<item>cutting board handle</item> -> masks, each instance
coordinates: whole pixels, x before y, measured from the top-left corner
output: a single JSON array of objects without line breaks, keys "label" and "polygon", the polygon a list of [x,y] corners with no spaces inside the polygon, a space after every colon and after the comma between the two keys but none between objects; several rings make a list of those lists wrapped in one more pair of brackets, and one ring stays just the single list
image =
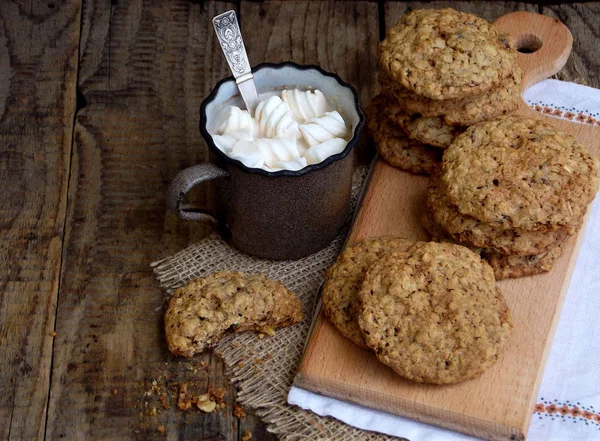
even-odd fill
[{"label": "cutting board handle", "polygon": [[530,12],[520,11],[504,15],[495,21],[494,25],[502,31],[511,35],[515,39],[518,51],[518,62],[524,71],[523,90],[557,73],[566,63],[571,52],[573,38],[567,27],[559,21],[550,17]]}]

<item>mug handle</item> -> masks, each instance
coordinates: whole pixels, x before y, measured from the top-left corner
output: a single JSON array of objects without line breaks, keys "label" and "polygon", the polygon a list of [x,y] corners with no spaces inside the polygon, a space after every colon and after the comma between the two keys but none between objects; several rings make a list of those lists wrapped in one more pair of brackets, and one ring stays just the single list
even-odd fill
[{"label": "mug handle", "polygon": [[196,165],[185,169],[178,173],[171,183],[168,189],[166,198],[167,202],[167,207],[172,211],[178,214],[181,219],[188,220],[196,220],[216,223],[217,221],[213,215],[201,210],[190,210],[185,208],[183,201],[186,194],[195,186],[203,182],[218,178],[229,177],[230,173],[209,162]]}]

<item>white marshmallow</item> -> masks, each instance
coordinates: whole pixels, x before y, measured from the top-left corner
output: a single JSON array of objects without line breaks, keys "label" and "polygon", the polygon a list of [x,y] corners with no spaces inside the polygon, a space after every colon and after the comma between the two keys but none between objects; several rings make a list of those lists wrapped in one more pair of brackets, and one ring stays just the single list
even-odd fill
[{"label": "white marshmallow", "polygon": [[222,151],[227,154],[231,151],[235,144],[242,140],[247,141],[252,141],[253,139],[251,135],[248,131],[241,130],[239,131],[235,131],[227,132],[222,135],[214,135],[213,140],[216,146]]},{"label": "white marshmallow", "polygon": [[310,91],[302,91],[298,89],[291,90],[286,90],[282,91],[281,96],[282,100],[287,104],[296,120],[301,123],[308,121],[310,119],[320,117],[326,112],[333,110],[324,94],[320,90]]},{"label": "white marshmallow", "polygon": [[269,138],[284,137],[293,137],[300,138],[300,133],[298,127],[298,122],[294,120],[293,115],[288,106],[277,96],[273,96],[260,102],[256,108],[255,117],[261,130],[261,136]]},{"label": "white marshmallow", "polygon": [[314,146],[309,149],[306,154],[305,157],[308,164],[317,164],[323,161],[329,157],[336,154],[341,153],[345,148],[347,144],[347,141],[341,138],[333,138],[322,143]]},{"label": "white marshmallow", "polygon": [[313,118],[305,124],[301,124],[299,128],[305,140],[309,146],[314,146],[331,139],[336,138],[344,138],[348,136],[348,131],[342,116],[336,111],[331,111],[318,118]]},{"label": "white marshmallow", "polygon": [[261,138],[256,141],[256,143],[264,158],[264,162],[266,166],[274,168],[277,167],[280,162],[286,162],[300,157],[300,155],[296,145],[296,138],[276,138],[272,139],[266,138]]},{"label": "white marshmallow", "polygon": [[252,139],[254,135],[254,126],[252,118],[248,111],[239,108],[235,106],[227,106],[220,112],[215,125],[216,134],[219,135],[232,132],[241,131],[247,132]]},{"label": "white marshmallow", "polygon": [[264,157],[260,149],[255,142],[243,140],[236,143],[229,154],[231,158],[240,160],[245,166],[252,168],[262,168],[264,164]]}]

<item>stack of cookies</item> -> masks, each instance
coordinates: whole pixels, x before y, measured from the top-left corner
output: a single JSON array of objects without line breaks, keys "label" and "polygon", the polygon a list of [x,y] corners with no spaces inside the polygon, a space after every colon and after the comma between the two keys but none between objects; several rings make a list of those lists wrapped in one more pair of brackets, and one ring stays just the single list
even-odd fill
[{"label": "stack of cookies", "polygon": [[190,357],[213,346],[229,332],[256,331],[272,335],[276,329],[298,323],[302,318],[301,304],[298,298],[280,283],[259,274],[250,274],[222,271],[201,278],[197,278],[175,291],[169,302],[165,317],[165,332],[169,350],[175,355]]},{"label": "stack of cookies", "polygon": [[541,121],[513,116],[504,116],[472,126],[457,138],[444,153],[441,167],[429,181],[427,196],[428,212],[424,220],[424,226],[436,240],[451,240],[468,247],[477,252],[491,264],[497,279],[530,275],[548,271],[561,254],[566,240],[581,227],[588,204],[593,200],[598,188],[598,161],[589,154],[585,148],[572,137]]},{"label": "stack of cookies", "polygon": [[346,248],[335,263],[327,272],[322,294],[323,312],[343,335],[358,345],[373,350],[380,361],[394,369],[398,374],[412,381],[439,384],[457,383],[479,375],[497,360],[512,328],[507,305],[495,282],[493,271],[479,256],[466,248],[455,244],[428,242],[412,243],[403,239],[388,237],[376,237],[362,240]]},{"label": "stack of cookies", "polygon": [[520,102],[522,72],[516,61],[517,52],[510,40],[484,19],[450,9],[436,10],[415,10],[400,18],[396,26],[388,30],[386,38],[380,45],[379,78],[383,92],[372,100],[367,111],[369,128],[382,158],[392,165],[416,174],[431,174],[440,162],[443,150],[451,144],[454,138],[469,126],[514,111]]}]

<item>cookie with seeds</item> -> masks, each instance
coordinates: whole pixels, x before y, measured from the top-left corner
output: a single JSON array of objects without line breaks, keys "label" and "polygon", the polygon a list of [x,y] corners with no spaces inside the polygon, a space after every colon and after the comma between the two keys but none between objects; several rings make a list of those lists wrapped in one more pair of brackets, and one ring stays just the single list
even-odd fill
[{"label": "cookie with seeds", "polygon": [[415,94],[437,100],[459,98],[485,92],[493,87],[510,74],[516,64],[517,51],[509,37],[500,33],[496,28],[485,20],[474,15],[447,8],[439,10],[414,10],[400,18],[397,24],[388,31],[385,39],[380,45],[380,67],[390,78]]},{"label": "cookie with seeds", "polygon": [[376,261],[368,270],[358,298],[358,322],[366,342],[380,360],[404,377],[417,382],[440,384],[457,383],[480,375],[497,360],[511,332],[512,325],[507,305],[500,291],[496,287],[492,269],[478,255],[459,245],[430,242],[418,242],[405,253],[391,253]]},{"label": "cookie with seeds", "polygon": [[366,347],[365,343],[356,320],[355,309],[355,300],[363,281],[364,275],[370,265],[382,256],[391,252],[407,250],[414,242],[405,239],[393,237],[373,237],[363,239],[345,248],[336,261],[326,272],[322,293],[322,308],[325,315],[343,335],[361,347]]},{"label": "cookie with seeds", "polygon": [[[564,241],[571,233],[570,229],[565,227],[559,227],[555,229],[548,228],[535,231],[529,231],[517,228],[513,229],[500,229],[479,220],[471,216],[462,214],[447,196],[444,183],[441,179],[439,171],[428,182],[426,204],[434,222],[442,228],[456,242],[479,248],[484,248],[504,254],[519,255],[524,256],[541,254],[553,247],[555,243]],[[581,222],[581,218],[576,225],[578,229]]]},{"label": "cookie with seeds", "polygon": [[175,291],[170,300],[165,315],[165,330],[168,347],[173,354],[188,357],[201,352],[217,343],[228,331],[243,331],[252,330],[270,333],[274,329],[299,322],[302,318],[301,305],[297,297],[280,283],[269,279],[262,275],[222,271],[205,277],[197,278]]},{"label": "cookie with seeds", "polygon": [[598,188],[598,160],[592,157],[583,146],[571,136],[542,121],[514,116],[506,116],[472,126],[456,138],[450,147],[445,150],[442,167],[442,180],[451,203],[456,206],[460,213],[473,217],[498,229],[520,229],[532,231],[565,227],[572,233],[576,230],[589,203],[593,200]]},{"label": "cookie with seeds", "polygon": [[445,123],[443,117],[438,116],[430,117],[424,117],[418,114],[410,115],[404,112],[399,104],[392,98],[387,103],[388,115],[391,120],[402,127],[409,138],[416,140],[433,147],[446,148],[450,145],[456,136],[466,129],[462,127],[449,125]]},{"label": "cookie with seeds", "polygon": [[443,117],[445,124],[457,126],[468,126],[514,112],[522,101],[521,94],[522,71],[517,65],[509,76],[501,81],[498,85],[484,93],[461,99],[439,100],[430,99],[416,95],[408,90],[389,80],[385,74],[380,73],[380,82],[382,86],[382,94],[395,98],[399,106],[408,114],[418,114],[424,117]]},{"label": "cookie with seeds", "polygon": [[496,280],[501,280],[509,278],[516,278],[544,273],[550,270],[556,261],[563,253],[566,240],[554,243],[542,253],[533,255],[528,255],[504,254],[493,250],[480,247],[475,247],[468,244],[457,242],[439,225],[433,219],[431,213],[428,211],[423,214],[421,221],[424,227],[430,235],[432,240],[439,242],[457,243],[466,247],[481,256],[481,258],[488,262],[493,269]]},{"label": "cookie with seeds", "polygon": [[441,161],[442,153],[441,149],[429,147],[418,141],[408,138],[403,129],[389,119],[386,106],[387,99],[380,94],[372,100],[366,111],[369,131],[376,144],[378,153],[381,155],[382,159],[391,165],[414,174],[420,174],[429,175],[438,167]]}]

